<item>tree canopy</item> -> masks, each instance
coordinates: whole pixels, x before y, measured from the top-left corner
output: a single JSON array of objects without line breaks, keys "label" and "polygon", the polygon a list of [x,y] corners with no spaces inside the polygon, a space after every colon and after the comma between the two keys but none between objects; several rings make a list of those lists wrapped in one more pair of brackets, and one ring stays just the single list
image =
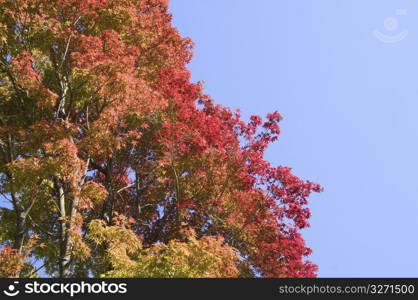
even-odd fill
[{"label": "tree canopy", "polygon": [[187,65],[192,56],[192,41],[181,36],[172,24],[167,0],[0,0],[0,192],[3,205],[0,209],[0,277],[33,277],[42,274],[61,277],[315,277],[318,266],[305,259],[311,253],[299,231],[309,225],[310,210],[306,207],[310,193],[322,191],[319,185],[296,177],[288,167],[271,165],[264,157],[265,149],[279,137],[281,115],[275,111],[264,118],[253,115],[247,123],[241,119],[239,112],[217,104],[204,91],[202,84],[191,82]]}]

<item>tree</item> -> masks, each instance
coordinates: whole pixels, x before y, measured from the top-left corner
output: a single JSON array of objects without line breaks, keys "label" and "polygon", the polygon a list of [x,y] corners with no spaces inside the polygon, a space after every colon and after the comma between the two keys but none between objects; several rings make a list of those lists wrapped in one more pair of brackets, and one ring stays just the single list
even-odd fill
[{"label": "tree", "polygon": [[0,190],[4,204],[0,211],[0,276],[35,277],[39,269],[52,276],[65,277],[109,276],[138,277],[314,277],[318,267],[304,258],[311,253],[300,234],[300,229],[307,227],[310,212],[306,205],[311,192],[321,192],[320,185],[293,176],[289,167],[273,167],[264,158],[264,150],[278,138],[280,115],[275,111],[264,119],[253,115],[248,123],[241,120],[239,113],[214,103],[199,83],[192,83],[186,66],[192,55],[192,41],[182,37],[172,25],[167,0],[0,0]]}]

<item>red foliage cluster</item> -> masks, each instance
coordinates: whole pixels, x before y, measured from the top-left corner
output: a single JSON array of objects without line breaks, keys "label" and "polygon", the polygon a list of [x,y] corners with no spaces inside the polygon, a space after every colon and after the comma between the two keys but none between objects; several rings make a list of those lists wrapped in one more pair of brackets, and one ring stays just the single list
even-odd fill
[{"label": "red foliage cluster", "polygon": [[[307,199],[312,192],[319,192],[323,189],[316,183],[306,182],[291,174],[291,169],[286,167],[272,167],[264,158],[264,152],[268,145],[276,140],[280,133],[279,122],[283,119],[278,112],[268,114],[264,123],[260,116],[252,116],[248,124],[242,122],[238,113],[233,113],[227,108],[214,104],[210,97],[203,94],[201,85],[190,83],[189,74],[187,70],[164,70],[160,75],[156,85],[164,94],[164,98],[172,100],[172,105],[176,112],[174,121],[165,122],[159,135],[161,143],[166,145],[166,158],[163,162],[177,161],[183,158],[191,159],[210,153],[217,156],[220,163],[233,165],[236,171],[234,180],[239,182],[239,190],[235,190],[232,196],[237,206],[232,212],[222,207],[223,199],[217,199],[213,204],[219,212],[229,214],[227,221],[242,226],[242,233],[248,233],[257,249],[254,253],[247,253],[254,264],[264,276],[279,277],[314,277],[317,266],[303,259],[312,252],[307,247],[298,230],[309,226],[310,210],[306,207],[308,203]],[[190,199],[184,199],[177,207],[204,211],[207,207]],[[188,176],[210,176],[208,170],[199,169],[200,175],[192,173]],[[201,109],[196,105],[195,98],[203,108]],[[215,168],[220,166],[210,166]]]}]

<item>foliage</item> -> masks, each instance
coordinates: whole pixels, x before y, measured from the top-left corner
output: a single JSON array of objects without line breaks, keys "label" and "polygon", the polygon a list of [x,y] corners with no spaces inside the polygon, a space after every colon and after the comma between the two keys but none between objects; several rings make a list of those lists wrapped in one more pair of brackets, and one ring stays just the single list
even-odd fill
[{"label": "foliage", "polygon": [[238,276],[238,270],[236,266],[238,259],[238,255],[232,247],[223,244],[223,238],[207,236],[203,237],[199,240],[196,239],[196,235],[193,229],[188,229],[183,231],[183,237],[184,241],[178,240],[172,240],[167,244],[156,243],[152,247],[145,249],[142,248],[142,243],[132,231],[118,226],[106,226],[103,221],[95,220],[90,223],[89,228],[90,237],[99,245],[106,243],[106,253],[103,258],[112,266],[112,270],[103,275],[103,277],[142,277],[173,278],[234,277]]},{"label": "foliage", "polygon": [[2,247],[0,250],[0,277],[2,278],[7,277],[11,278],[15,277],[19,277],[18,276],[23,267],[23,263],[16,249],[14,249],[10,247]]},{"label": "foliage", "polygon": [[320,185],[294,177],[289,167],[273,167],[263,156],[269,144],[279,139],[281,115],[276,112],[267,115],[265,119],[253,115],[247,123],[241,120],[239,113],[214,103],[204,92],[202,84],[192,83],[186,66],[192,56],[190,39],[181,37],[172,25],[167,0],[0,0],[0,191],[2,199],[10,204],[0,208],[0,243],[5,246],[1,253],[1,276],[34,276],[35,264],[42,264],[47,275],[62,277],[108,276],[129,277],[313,277],[318,267],[304,258],[311,253],[299,231],[307,227],[310,211],[306,206],[311,192],[321,192]]}]

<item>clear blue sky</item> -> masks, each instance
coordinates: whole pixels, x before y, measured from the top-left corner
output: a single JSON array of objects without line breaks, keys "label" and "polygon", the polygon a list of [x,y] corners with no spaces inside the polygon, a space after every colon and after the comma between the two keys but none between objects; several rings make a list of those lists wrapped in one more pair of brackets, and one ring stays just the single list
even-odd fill
[{"label": "clear blue sky", "polygon": [[[219,103],[235,108],[240,108],[245,116],[278,110],[284,117],[281,139],[268,151],[268,159],[277,165],[290,165],[298,176],[321,183],[326,191],[311,198],[312,216],[310,229],[304,231],[305,238],[315,252],[310,258],[320,266],[320,277],[418,277],[418,117],[418,1],[386,0],[187,0],[170,0],[175,24],[183,35],[191,37],[196,43],[195,56],[190,66],[194,80],[205,80],[207,92]],[[380,40],[372,33],[379,29]],[[383,43],[389,39],[398,43]]]}]

